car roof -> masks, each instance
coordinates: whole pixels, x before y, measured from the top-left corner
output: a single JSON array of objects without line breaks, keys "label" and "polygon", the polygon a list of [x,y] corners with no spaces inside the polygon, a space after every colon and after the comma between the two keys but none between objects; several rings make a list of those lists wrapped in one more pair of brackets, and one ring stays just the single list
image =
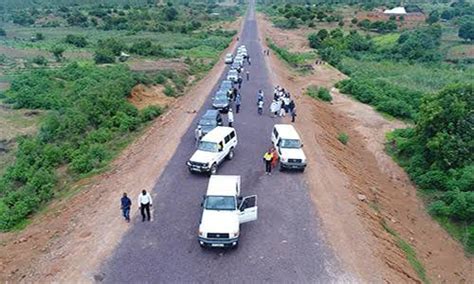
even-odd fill
[{"label": "car roof", "polygon": [[228,57],[232,57],[234,55],[231,53],[227,53],[226,56]]},{"label": "car roof", "polygon": [[215,97],[220,96],[227,96],[227,92],[221,89],[220,89],[215,93]]},{"label": "car roof", "polygon": [[292,125],[288,124],[277,124],[273,127],[278,130],[279,137],[286,139],[296,139],[300,140],[300,137],[296,130]]},{"label": "car roof", "polygon": [[232,81],[228,80],[224,80],[221,82],[221,86],[225,84],[227,84],[232,85]]},{"label": "car roof", "polygon": [[222,139],[233,131],[234,131],[234,128],[222,126],[218,126],[204,136],[201,140],[202,141],[212,142],[216,143],[221,142]]},{"label": "car roof", "polygon": [[228,73],[237,73],[237,70],[233,69],[230,69]]},{"label": "car roof", "polygon": [[207,196],[237,196],[239,191],[240,183],[240,176],[222,175],[211,175],[209,180],[207,192]]},{"label": "car roof", "polygon": [[215,118],[219,113],[219,111],[214,109],[208,109],[210,110],[206,110],[206,111],[202,117],[203,118],[212,117],[210,118]]}]

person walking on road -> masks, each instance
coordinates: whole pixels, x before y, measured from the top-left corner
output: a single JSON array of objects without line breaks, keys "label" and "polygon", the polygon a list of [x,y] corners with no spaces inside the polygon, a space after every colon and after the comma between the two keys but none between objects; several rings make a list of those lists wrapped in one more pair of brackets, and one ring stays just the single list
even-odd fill
[{"label": "person walking on road", "polygon": [[264,94],[262,90],[260,89],[257,94],[257,106],[259,102],[264,100]]},{"label": "person walking on road", "polygon": [[228,114],[228,125],[229,127],[233,127],[234,117],[232,110],[233,109],[229,109],[227,116]]},{"label": "person walking on road", "polygon": [[240,112],[241,98],[241,97],[240,93],[238,93],[235,98],[235,101],[236,113],[239,113]]},{"label": "person walking on road", "polygon": [[246,77],[247,81],[249,81],[250,75],[248,69],[246,72]]},{"label": "person walking on road", "polygon": [[142,217],[142,222],[146,221],[145,220],[146,218],[149,222],[151,219],[150,208],[152,205],[152,199],[150,195],[146,190],[142,190],[142,193],[139,195],[138,200],[138,204],[139,204]]},{"label": "person walking on road", "polygon": [[291,115],[292,119],[291,122],[294,123],[295,121],[295,119],[297,115],[296,111],[296,107],[294,107],[291,111]]},{"label": "person walking on road", "polygon": [[272,149],[270,149],[264,154],[263,158],[265,165],[265,174],[267,175],[271,175],[272,166],[272,162],[273,158]]},{"label": "person walking on road", "polygon": [[132,203],[130,199],[127,195],[127,193],[123,193],[123,195],[121,199],[121,208],[123,215],[123,216],[127,222],[130,222],[130,211]]},{"label": "person walking on road", "polygon": [[198,146],[202,137],[203,133],[202,134],[202,129],[200,125],[199,124],[195,130],[195,139],[196,147]]},{"label": "person walking on road", "polygon": [[263,114],[263,108],[264,104],[263,100],[259,100],[258,103],[258,114],[261,115]]},{"label": "person walking on road", "polygon": [[238,79],[237,83],[238,81],[238,87],[240,91],[242,83],[243,80],[241,76],[239,76]]},{"label": "person walking on road", "polygon": [[251,63],[250,56],[247,56],[247,62],[249,65],[250,67]]},{"label": "person walking on road", "polygon": [[277,165],[278,161],[278,156],[276,148],[273,146],[272,145],[271,151],[272,155],[273,155],[271,163],[272,168],[275,169]]}]

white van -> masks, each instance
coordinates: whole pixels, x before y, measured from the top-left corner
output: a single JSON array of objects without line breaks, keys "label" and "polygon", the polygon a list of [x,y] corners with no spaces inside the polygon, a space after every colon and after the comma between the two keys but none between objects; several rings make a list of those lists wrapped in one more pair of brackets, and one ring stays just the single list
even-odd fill
[{"label": "white van", "polygon": [[228,127],[218,126],[205,135],[201,140],[197,149],[187,163],[188,169],[192,172],[205,172],[211,175],[216,174],[219,164],[223,162],[226,158],[230,160],[234,158],[234,150],[238,142],[236,132],[234,128]]},{"label": "white van", "polygon": [[212,175],[209,181],[207,192],[201,204],[203,210],[198,233],[198,240],[201,247],[235,247],[238,245],[240,233],[240,224],[257,220],[258,214],[257,199],[256,195],[250,196],[243,198],[240,197],[240,176]]},{"label": "white van", "polygon": [[272,142],[277,150],[279,158],[280,164],[280,170],[287,169],[298,169],[304,171],[307,164],[306,157],[302,149],[303,145],[301,141],[300,137],[293,126],[288,124],[276,124],[273,129],[272,134]]}]

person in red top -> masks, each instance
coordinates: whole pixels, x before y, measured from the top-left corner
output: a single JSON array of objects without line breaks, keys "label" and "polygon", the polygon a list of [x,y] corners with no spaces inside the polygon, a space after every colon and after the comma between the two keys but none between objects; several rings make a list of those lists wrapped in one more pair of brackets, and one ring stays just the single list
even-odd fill
[{"label": "person in red top", "polygon": [[276,168],[278,161],[279,157],[278,159],[278,154],[276,149],[273,145],[271,149],[272,156],[272,160],[271,162],[272,168]]}]

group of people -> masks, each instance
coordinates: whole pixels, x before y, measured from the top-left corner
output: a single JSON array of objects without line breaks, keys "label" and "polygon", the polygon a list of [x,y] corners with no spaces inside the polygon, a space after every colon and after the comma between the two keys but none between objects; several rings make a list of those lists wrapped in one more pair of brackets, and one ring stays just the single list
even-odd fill
[{"label": "group of people", "polygon": [[[152,205],[152,200],[151,196],[146,190],[142,190],[138,197],[138,202],[140,211],[142,216],[142,221],[144,222],[146,220],[151,221],[151,217],[150,208]],[[132,203],[131,199],[127,196],[127,193],[123,193],[123,195],[121,199],[121,206],[122,214],[124,218],[127,222],[130,222],[130,212],[132,204]]]},{"label": "group of people", "polygon": [[279,86],[275,86],[273,94],[273,100],[270,107],[270,111],[275,117],[278,116],[283,117],[287,115],[285,114],[290,114],[292,118],[292,122],[295,122],[296,114],[296,106],[294,101],[291,97],[290,92]]}]

